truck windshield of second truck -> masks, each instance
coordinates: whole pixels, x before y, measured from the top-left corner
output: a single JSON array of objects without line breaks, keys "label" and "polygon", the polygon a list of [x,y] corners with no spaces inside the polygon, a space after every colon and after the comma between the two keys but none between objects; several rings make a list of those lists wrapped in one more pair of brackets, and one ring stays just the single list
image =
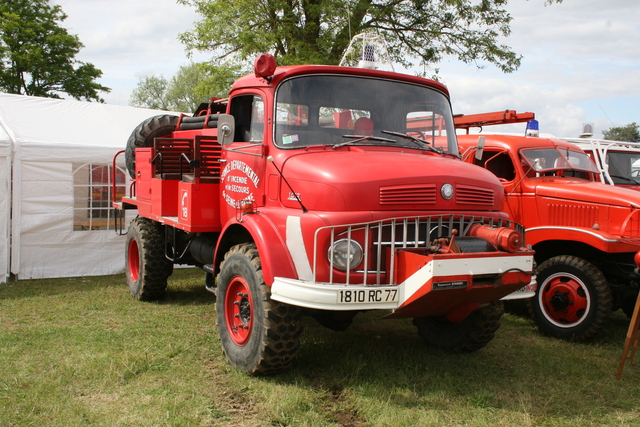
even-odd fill
[{"label": "truck windshield of second truck", "polygon": [[276,93],[276,118],[274,132],[276,146],[287,149],[323,145],[338,147],[344,145],[374,145],[397,146],[458,154],[450,103],[445,95],[430,87],[399,81],[340,75],[312,75],[292,78],[281,83]]}]

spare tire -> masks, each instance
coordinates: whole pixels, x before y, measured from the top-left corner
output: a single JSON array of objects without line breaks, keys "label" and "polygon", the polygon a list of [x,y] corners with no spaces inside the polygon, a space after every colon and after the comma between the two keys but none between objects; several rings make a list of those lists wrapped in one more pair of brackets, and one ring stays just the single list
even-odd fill
[{"label": "spare tire", "polygon": [[127,142],[125,156],[126,167],[131,177],[135,178],[135,149],[143,147],[152,147],[154,142],[154,138],[168,135],[176,129],[178,123],[179,117],[174,115],[158,115],[149,118],[142,122],[134,129]]}]

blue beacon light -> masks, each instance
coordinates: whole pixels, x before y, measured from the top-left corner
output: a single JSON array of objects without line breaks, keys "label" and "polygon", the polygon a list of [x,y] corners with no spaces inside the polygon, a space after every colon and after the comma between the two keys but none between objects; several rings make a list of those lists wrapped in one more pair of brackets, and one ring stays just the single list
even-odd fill
[{"label": "blue beacon light", "polygon": [[535,137],[539,136],[539,122],[536,120],[529,120],[527,123],[526,129],[525,136],[530,136]]}]

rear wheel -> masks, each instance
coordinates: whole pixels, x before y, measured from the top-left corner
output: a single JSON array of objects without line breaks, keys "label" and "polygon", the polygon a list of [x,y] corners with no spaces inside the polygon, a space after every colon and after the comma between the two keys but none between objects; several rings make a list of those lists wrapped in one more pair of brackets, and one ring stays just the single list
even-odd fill
[{"label": "rear wheel", "polygon": [[144,218],[139,217],[131,222],[127,233],[126,252],[125,259],[127,280],[130,292],[135,299],[148,301],[162,298],[165,294],[168,277],[172,274],[173,264],[164,256],[164,235],[157,222]]},{"label": "rear wheel", "polygon": [[530,300],[532,316],[540,331],[546,335],[567,340],[578,341],[583,341],[596,335],[602,328],[612,310],[612,298],[611,291],[602,272],[592,264],[585,260],[574,256],[561,255],[551,258],[541,264],[537,270],[538,289],[534,298]]},{"label": "rear wheel", "polygon": [[241,244],[233,247],[226,254],[217,277],[216,309],[219,335],[224,351],[230,363],[251,375],[271,374],[289,368],[299,348],[299,338],[302,328],[299,318],[299,308],[271,300],[268,286],[264,283],[259,255],[255,244]]},{"label": "rear wheel", "polygon": [[179,116],[169,115],[158,115],[147,119],[141,123],[134,129],[127,142],[125,154],[125,163],[130,176],[135,178],[135,149],[145,147],[153,147],[154,142],[154,138],[164,136],[169,134],[175,130],[179,119]]},{"label": "rear wheel", "polygon": [[418,328],[418,333],[428,345],[454,352],[472,352],[480,349],[487,345],[494,337],[500,326],[500,320],[504,312],[502,301],[498,301],[472,312],[462,322],[456,323],[451,321],[445,316],[435,316],[414,318],[413,323]]}]

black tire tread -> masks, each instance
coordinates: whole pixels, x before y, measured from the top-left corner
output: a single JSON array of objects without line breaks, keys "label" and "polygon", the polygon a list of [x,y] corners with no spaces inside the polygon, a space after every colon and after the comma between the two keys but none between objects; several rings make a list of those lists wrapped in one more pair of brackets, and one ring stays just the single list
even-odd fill
[{"label": "black tire tread", "polygon": [[[560,266],[573,268],[590,278],[594,287],[593,309],[595,314],[590,320],[589,324],[579,327],[578,332],[560,332],[552,324],[548,323],[540,313],[543,309],[537,306],[538,293],[531,299],[529,310],[534,321],[538,327],[539,331],[545,335],[569,341],[580,342],[588,340],[592,338],[602,330],[610,315],[612,309],[613,299],[612,294],[605,277],[601,271],[591,263],[581,258],[570,255],[561,255],[549,259],[543,262],[537,269],[536,274],[540,277],[542,272],[547,269]],[[543,280],[537,280],[540,286]]]},{"label": "black tire tread", "polygon": [[[260,343],[258,349],[258,354],[254,355],[253,361],[247,365],[244,362],[238,365],[223,344],[224,351],[231,363],[245,370],[248,374],[253,376],[274,374],[286,369],[291,365],[300,347],[300,336],[302,332],[302,325],[300,321],[300,308],[295,306],[278,302],[271,299],[270,289],[264,282],[260,258],[255,243],[243,243],[233,247],[227,252],[221,265],[219,271],[223,272],[224,264],[228,258],[235,254],[245,257],[249,262],[254,270],[259,281],[260,293],[259,297],[263,302],[263,313],[264,329],[260,331],[255,330],[251,332],[260,334]],[[219,320],[218,325],[219,331],[227,326]],[[224,301],[224,295],[217,295],[217,301]],[[218,319],[224,318],[219,312]],[[215,308],[221,309],[222,304]],[[260,313],[254,313],[256,317]],[[220,276],[219,272],[216,282]]]},{"label": "black tire tread", "polygon": [[414,318],[413,323],[418,328],[418,333],[428,345],[456,353],[467,353],[476,351],[486,346],[494,337],[501,324],[500,320],[504,312],[503,303],[499,301],[473,311],[466,319],[459,323],[455,323],[444,320],[442,316],[437,318],[430,317]]},{"label": "black tire tread", "polygon": [[156,222],[146,218],[138,217],[131,222],[128,234],[131,233],[138,236],[139,253],[142,260],[143,267],[140,270],[140,282],[136,293],[130,285],[130,289],[133,297],[142,301],[151,301],[163,298],[166,294],[167,280],[172,273],[173,265],[165,256],[164,239],[164,234]]},{"label": "black tire tread", "polygon": [[178,123],[179,117],[174,115],[164,114],[166,115],[156,115],[145,120],[134,129],[127,141],[125,153],[125,164],[130,176],[135,178],[135,148],[152,147],[154,142],[154,138],[168,135],[176,129]]}]

